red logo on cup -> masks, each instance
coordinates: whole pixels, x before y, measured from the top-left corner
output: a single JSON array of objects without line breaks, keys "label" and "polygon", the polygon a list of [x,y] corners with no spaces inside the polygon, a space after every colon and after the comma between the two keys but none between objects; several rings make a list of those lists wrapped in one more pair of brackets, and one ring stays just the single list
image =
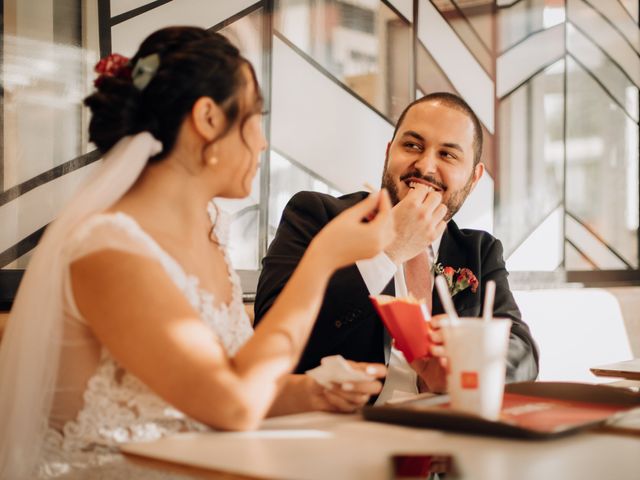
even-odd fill
[{"label": "red logo on cup", "polygon": [[461,372],[461,387],[464,389],[478,389],[478,372]]}]

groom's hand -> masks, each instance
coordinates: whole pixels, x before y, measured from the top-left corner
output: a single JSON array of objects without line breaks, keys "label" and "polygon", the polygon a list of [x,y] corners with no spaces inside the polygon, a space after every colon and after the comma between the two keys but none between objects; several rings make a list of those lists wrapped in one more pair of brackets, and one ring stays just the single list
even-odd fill
[{"label": "groom's hand", "polygon": [[447,391],[447,376],[448,360],[445,355],[445,350],[443,344],[443,338],[440,326],[440,322],[447,315],[438,315],[431,318],[429,331],[430,339],[432,343],[430,350],[431,356],[422,358],[416,359],[411,363],[411,367],[415,370],[418,375],[418,387],[420,392],[424,392],[443,393]]},{"label": "groom's hand", "polygon": [[400,264],[414,257],[421,252],[426,250],[427,246],[442,234],[446,226],[444,219],[448,209],[442,202],[442,195],[424,184],[417,184],[392,210],[396,232],[396,236],[393,242],[384,250],[388,257],[396,264]]}]

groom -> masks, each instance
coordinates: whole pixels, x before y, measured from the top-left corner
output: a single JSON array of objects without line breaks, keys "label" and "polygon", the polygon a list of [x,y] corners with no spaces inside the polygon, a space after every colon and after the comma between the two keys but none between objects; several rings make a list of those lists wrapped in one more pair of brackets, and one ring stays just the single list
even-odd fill
[{"label": "groom", "polygon": [[[501,242],[484,231],[459,229],[452,219],[483,174],[484,166],[480,161],[482,149],[482,130],[476,115],[461,97],[447,93],[433,93],[413,102],[402,113],[387,149],[382,184],[390,193],[398,238],[387,250],[376,257],[338,271],[329,283],[320,313],[296,371],[301,373],[318,365],[323,357],[338,354],[355,361],[388,363],[389,371],[379,402],[388,399],[395,391],[446,391],[446,380],[442,348],[436,348],[434,358],[414,362],[410,367],[400,352],[395,350],[368,296],[380,294],[426,298],[435,317],[444,311],[433,286],[433,271],[468,269],[478,281],[452,297],[459,316],[480,316],[486,283],[489,279],[496,282],[494,316],[511,318],[512,323],[507,360],[507,382],[534,380],[538,371],[538,355],[537,348],[510,291]],[[352,193],[338,198],[314,192],[300,192],[292,198],[285,209],[275,237],[264,260],[257,290],[255,314],[256,325],[269,309],[289,278],[308,245],[319,230],[334,217],[366,196],[365,192]]]}]

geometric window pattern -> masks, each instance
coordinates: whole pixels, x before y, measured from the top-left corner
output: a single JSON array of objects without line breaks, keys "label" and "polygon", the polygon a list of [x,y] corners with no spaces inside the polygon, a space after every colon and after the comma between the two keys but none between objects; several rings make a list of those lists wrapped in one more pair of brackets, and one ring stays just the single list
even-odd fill
[{"label": "geometric window pattern", "polygon": [[90,91],[95,61],[111,51],[129,55],[149,32],[170,24],[190,24],[221,31],[236,43],[255,67],[269,112],[264,121],[271,148],[264,153],[251,197],[222,203],[232,215],[232,262],[242,273],[249,291],[287,199],[298,190],[309,189],[336,194],[361,189],[362,182],[380,183],[386,145],[401,110],[419,94],[442,90],[457,92],[471,105],[481,120],[486,140],[483,157],[488,173],[455,219],[462,226],[487,229],[503,240],[508,265],[512,270],[580,272],[586,280],[608,271],[615,278],[637,279],[638,266],[640,32],[638,28],[638,1],[575,0],[238,0],[233,2],[117,0],[3,0],[2,65],[0,195],[0,303],[10,300],[33,246],[79,182],[92,171],[100,157],[86,139],[87,113],[81,101]]},{"label": "geometric window pattern", "polygon": [[498,18],[501,22],[497,88],[500,114],[500,185],[496,191],[496,233],[504,242],[509,268],[519,270],[556,270],[585,273],[572,275],[576,279],[615,279],[637,279],[638,261],[639,121],[640,53],[640,33],[638,29],[638,2],[597,2],[589,0],[544,1],[498,2]]}]

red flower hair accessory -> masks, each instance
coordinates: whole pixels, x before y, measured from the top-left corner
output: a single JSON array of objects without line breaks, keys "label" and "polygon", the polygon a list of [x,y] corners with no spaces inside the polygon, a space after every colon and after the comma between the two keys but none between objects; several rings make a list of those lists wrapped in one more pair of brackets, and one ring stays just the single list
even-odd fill
[{"label": "red flower hair accessory", "polygon": [[116,53],[113,53],[102,59],[96,64],[94,68],[95,72],[100,74],[94,82],[95,87],[99,87],[100,83],[107,77],[121,78],[122,79],[131,80],[132,69],[128,58]]},{"label": "red flower hair accessory", "polygon": [[470,287],[472,293],[476,293],[478,288],[479,283],[476,277],[470,269],[464,268],[455,269],[449,266],[444,266],[440,263],[433,264],[433,271],[435,275],[442,275],[446,280],[452,297]]}]

